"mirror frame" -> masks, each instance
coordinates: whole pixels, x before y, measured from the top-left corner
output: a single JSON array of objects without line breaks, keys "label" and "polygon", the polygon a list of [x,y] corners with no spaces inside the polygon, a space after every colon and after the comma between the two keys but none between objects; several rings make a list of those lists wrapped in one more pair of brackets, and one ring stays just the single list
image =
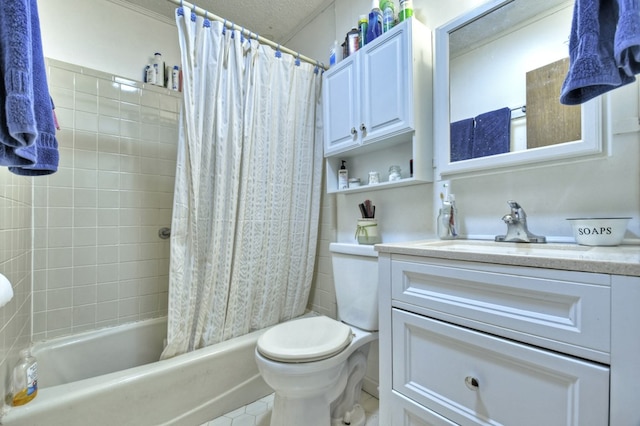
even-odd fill
[{"label": "mirror frame", "polygon": [[475,21],[507,4],[520,0],[492,0],[469,12],[461,15],[448,23],[438,27],[435,32],[434,77],[434,113],[434,136],[437,162],[436,173],[439,177],[460,173],[490,170],[494,169],[598,154],[602,152],[602,96],[582,104],[581,123],[581,131],[582,139],[548,146],[452,162],[450,160],[450,119],[449,34],[467,24]]}]

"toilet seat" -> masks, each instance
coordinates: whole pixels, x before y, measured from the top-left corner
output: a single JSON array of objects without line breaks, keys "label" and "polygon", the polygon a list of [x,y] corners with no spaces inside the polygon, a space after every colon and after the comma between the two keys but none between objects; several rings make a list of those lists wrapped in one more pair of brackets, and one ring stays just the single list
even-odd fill
[{"label": "toilet seat", "polygon": [[349,345],[353,337],[352,329],[345,324],[324,316],[318,316],[289,321],[278,325],[262,334],[257,343],[257,350],[264,356],[272,360],[289,363],[310,362],[329,358],[343,350]]}]

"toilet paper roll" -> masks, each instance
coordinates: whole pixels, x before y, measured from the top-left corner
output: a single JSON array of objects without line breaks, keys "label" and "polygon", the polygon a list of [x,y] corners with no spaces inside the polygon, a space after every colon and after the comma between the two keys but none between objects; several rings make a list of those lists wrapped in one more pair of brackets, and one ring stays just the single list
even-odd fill
[{"label": "toilet paper roll", "polygon": [[8,303],[13,297],[13,291],[12,286],[10,282],[4,275],[0,273],[0,307],[2,307]]}]

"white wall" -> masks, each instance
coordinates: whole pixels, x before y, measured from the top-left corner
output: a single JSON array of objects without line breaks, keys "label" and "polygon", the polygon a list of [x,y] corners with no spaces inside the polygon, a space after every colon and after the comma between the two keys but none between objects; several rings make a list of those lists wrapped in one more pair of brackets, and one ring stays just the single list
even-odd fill
[{"label": "white wall", "polygon": [[[535,233],[565,239],[572,239],[572,231],[565,218],[579,216],[618,215],[633,216],[626,238],[638,238],[640,234],[640,142],[637,130],[638,110],[638,83],[613,91],[605,97],[605,132],[604,139],[607,149],[604,154],[593,158],[558,162],[552,164],[525,166],[465,175],[451,179],[452,192],[456,194],[463,234],[490,236],[504,233],[507,226],[499,219],[508,211],[507,200],[514,199],[520,202],[528,213],[530,229]],[[378,207],[382,240],[388,242],[418,239],[434,235],[434,212],[442,182],[406,188],[336,196],[337,218],[336,240],[346,242],[353,242],[354,225],[359,215],[356,204],[369,197]],[[415,15],[432,30],[487,0],[474,0],[445,3],[432,0],[414,0]],[[370,2],[365,0],[352,1],[335,1],[335,39],[342,40],[346,32],[357,22],[358,16],[370,9]]]},{"label": "white wall", "polygon": [[161,52],[167,65],[180,65],[180,57],[176,26],[168,21],[161,21],[145,15],[133,9],[123,7],[106,0],[47,0],[38,2],[44,53],[46,57],[94,69],[138,81],[143,81],[143,69],[155,52]]}]

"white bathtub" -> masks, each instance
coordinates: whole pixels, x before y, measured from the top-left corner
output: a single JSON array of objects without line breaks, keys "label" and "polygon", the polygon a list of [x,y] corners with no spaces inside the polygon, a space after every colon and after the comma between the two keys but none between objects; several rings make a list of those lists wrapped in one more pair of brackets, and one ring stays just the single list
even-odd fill
[{"label": "white bathtub", "polygon": [[36,398],[24,406],[10,408],[0,420],[2,425],[121,426],[198,425],[260,398],[273,392],[261,379],[254,360],[254,351],[257,338],[263,331],[256,332],[167,360],[158,361],[166,333],[166,318],[145,321],[43,342],[35,344],[33,351],[38,361],[39,390]]}]

